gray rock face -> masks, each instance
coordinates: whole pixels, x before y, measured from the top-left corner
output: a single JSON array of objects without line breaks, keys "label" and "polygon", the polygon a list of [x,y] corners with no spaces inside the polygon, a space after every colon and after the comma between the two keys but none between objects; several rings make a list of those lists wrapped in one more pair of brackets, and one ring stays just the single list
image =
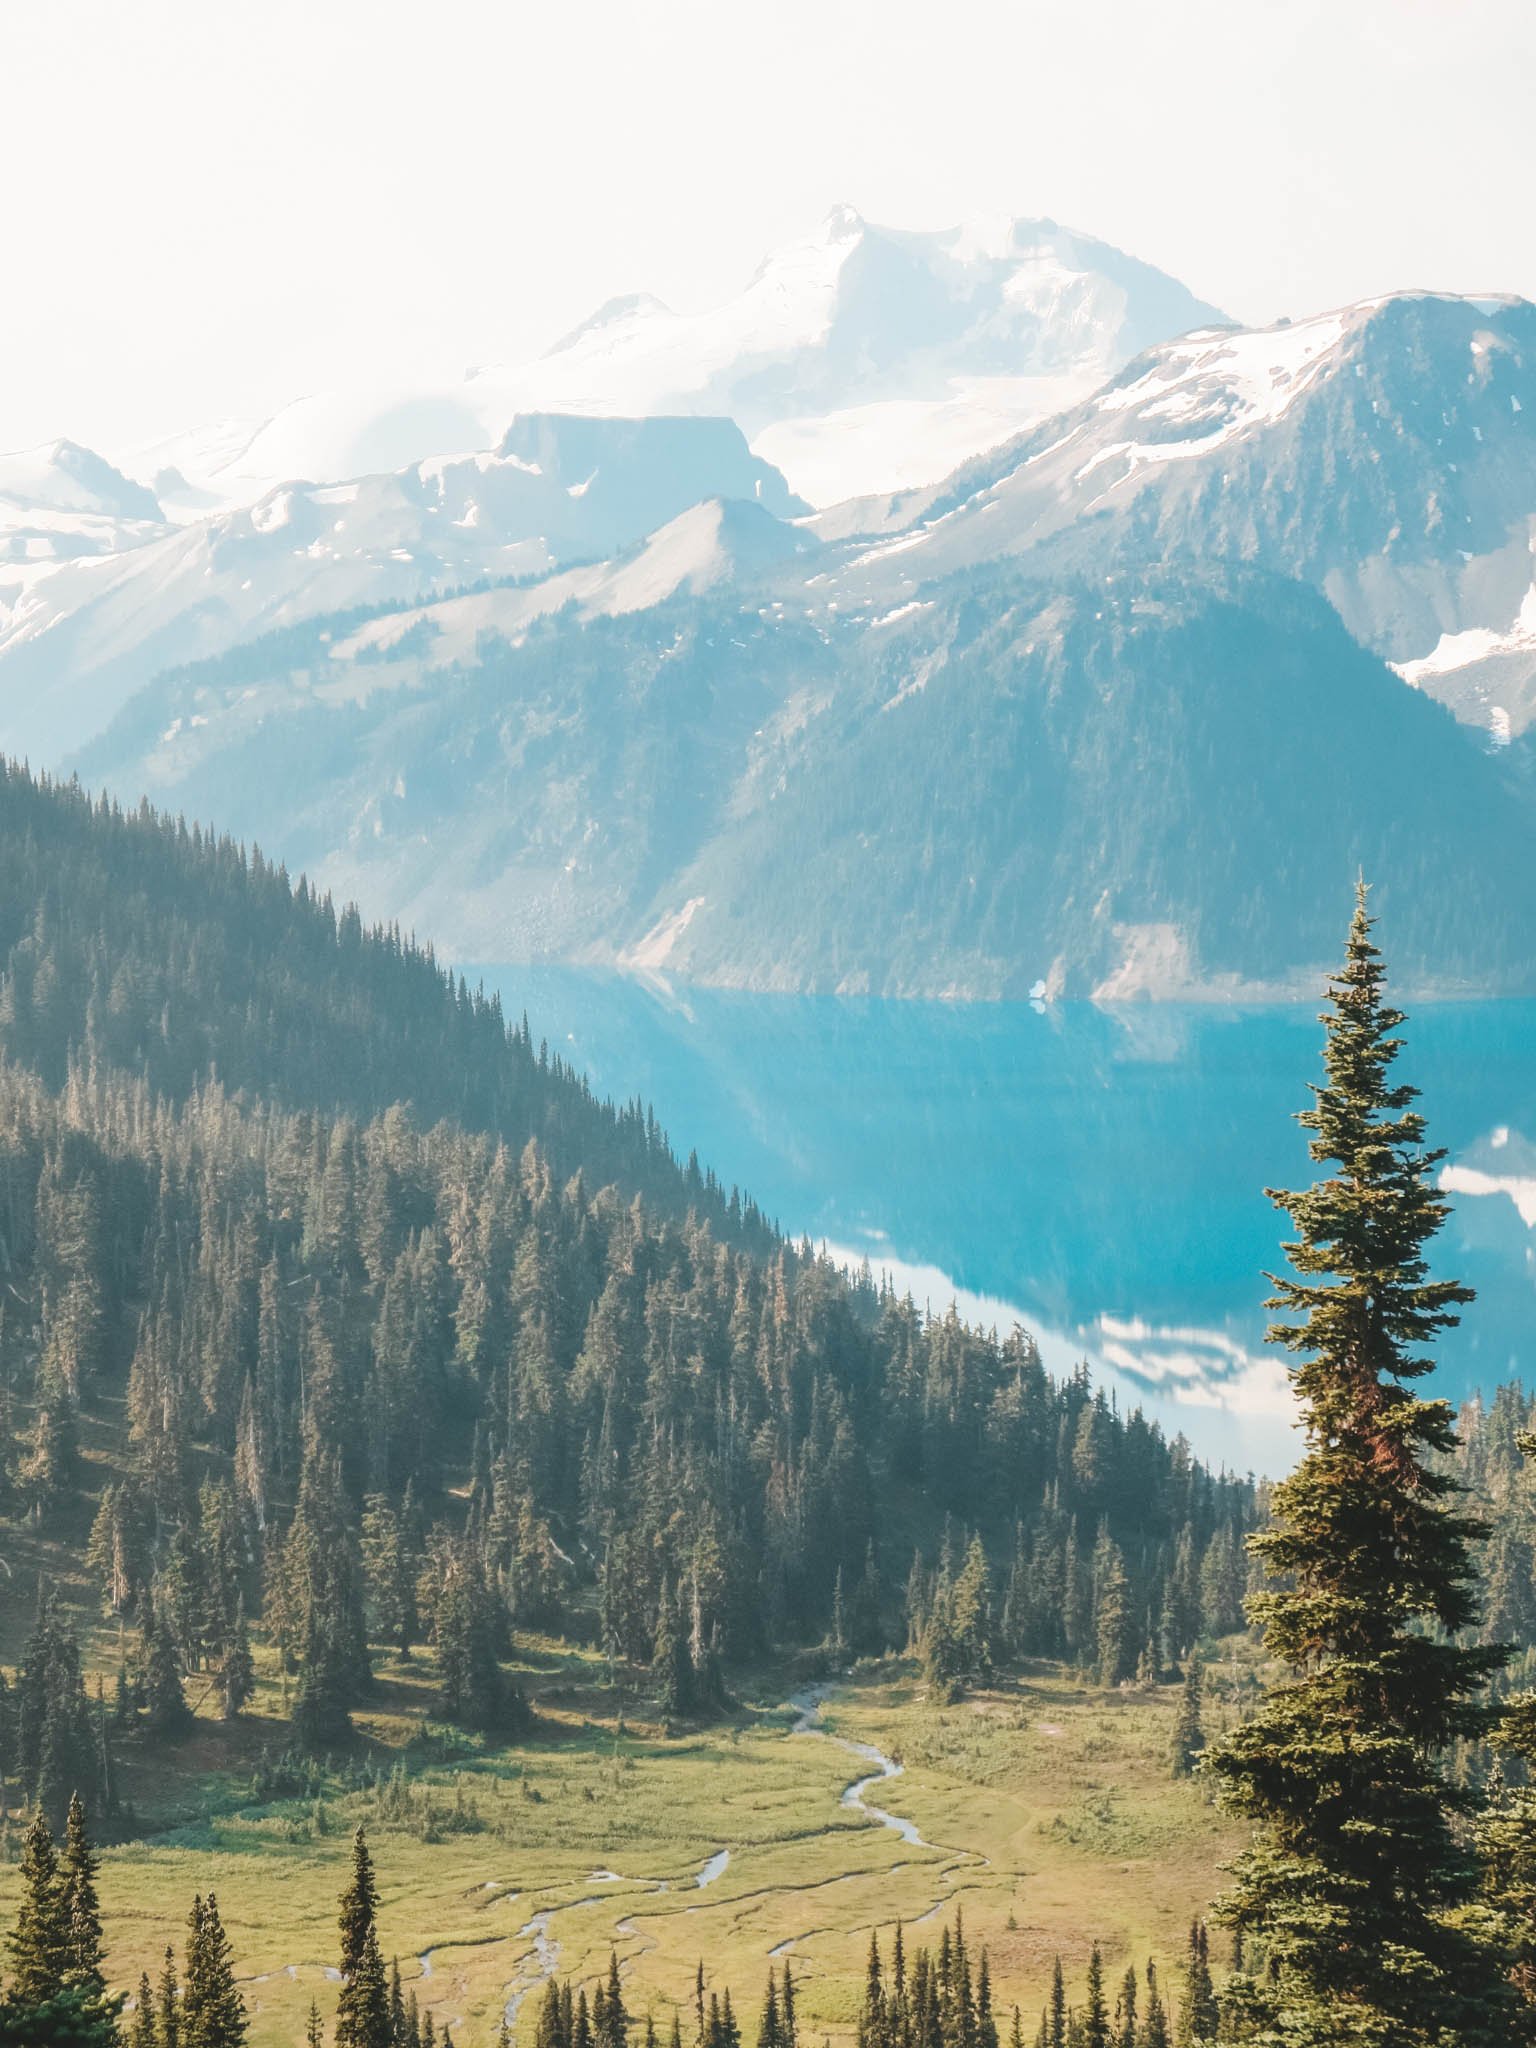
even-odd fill
[{"label": "gray rock face", "polygon": [[[906,538],[899,550],[866,552],[847,572],[853,589],[889,593],[977,561],[1040,551],[1061,566],[1219,560],[1259,564],[1322,589],[1356,637],[1484,725],[1490,712],[1457,694],[1454,658],[1419,669],[1445,637],[1479,630],[1502,642],[1514,633],[1533,582],[1532,545],[1536,532],[1536,306],[1410,294],[1271,330],[1199,332],[1145,353],[1088,402],[982,458],[932,490],[837,509],[818,523],[826,537]],[[1522,697],[1514,721],[1516,730],[1528,714]]]}]

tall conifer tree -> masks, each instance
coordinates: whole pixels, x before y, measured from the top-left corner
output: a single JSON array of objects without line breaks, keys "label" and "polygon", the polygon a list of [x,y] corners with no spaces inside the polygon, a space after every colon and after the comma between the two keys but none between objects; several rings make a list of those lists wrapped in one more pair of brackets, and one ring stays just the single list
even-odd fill
[{"label": "tall conifer tree", "polygon": [[1198,1758],[1205,1745],[1202,1713],[1203,1705],[1203,1677],[1200,1658],[1193,1651],[1189,1654],[1171,1748],[1171,1767],[1174,1777],[1188,1777],[1193,1772]]},{"label": "tall conifer tree", "polygon": [[223,1928],[213,1892],[195,1899],[191,1914],[184,1963],[179,2032],[180,2048],[242,2048],[249,2031],[244,2003],[236,1985],[230,1944]]},{"label": "tall conifer tree", "polygon": [[99,1863],[89,1841],[84,1806],[78,1792],[71,1796],[66,1823],[66,1838],[59,1876],[60,1908],[68,1954],[67,1980],[95,1994],[106,1989],[102,1971],[102,1927],[96,1881]]},{"label": "tall conifer tree", "polygon": [[21,1893],[15,1926],[7,1941],[11,1959],[10,1992],[24,2005],[40,2005],[57,1995],[67,1980],[70,1958],[69,1930],[58,1875],[58,1861],[46,1818],[39,1808],[25,1834],[20,1867]]},{"label": "tall conifer tree", "polygon": [[1276,1582],[1250,1603],[1271,1652],[1288,1670],[1253,1719],[1206,1753],[1230,1807],[1259,1823],[1223,1909],[1240,1930],[1260,1937],[1269,1967],[1245,1997],[1254,2032],[1271,2043],[1392,2044],[1493,2041],[1484,2009],[1501,1984],[1500,1971],[1449,1915],[1472,1892],[1475,1869],[1453,1826],[1454,1797],[1438,1759],[1454,1739],[1481,1735],[1488,1719],[1479,1695],[1506,1653],[1457,1641],[1478,1616],[1471,1543],[1482,1533],[1443,1467],[1456,1442],[1449,1407],[1412,1390],[1433,1365],[1427,1350],[1471,1293],[1455,1282],[1430,1280],[1423,1249],[1448,1214],[1433,1182],[1442,1153],[1427,1149],[1413,1090],[1391,1080],[1402,1014],[1389,1006],[1362,883],[1342,967],[1329,986],[1323,1082],[1299,1120],[1311,1134],[1311,1157],[1330,1171],[1308,1191],[1270,1191],[1299,1231],[1286,1250],[1296,1278],[1275,1278],[1272,1306],[1299,1317],[1269,1331],[1298,1360],[1290,1370],[1307,1438],[1300,1466],[1274,1492],[1272,1526],[1249,1540]]},{"label": "tall conifer tree", "polygon": [[391,2036],[388,1989],[376,1932],[377,1888],[364,1830],[359,1826],[354,1837],[351,1881],[341,1900],[340,1920],[342,1989],[339,1995],[335,2036],[336,2048],[390,2048]]}]

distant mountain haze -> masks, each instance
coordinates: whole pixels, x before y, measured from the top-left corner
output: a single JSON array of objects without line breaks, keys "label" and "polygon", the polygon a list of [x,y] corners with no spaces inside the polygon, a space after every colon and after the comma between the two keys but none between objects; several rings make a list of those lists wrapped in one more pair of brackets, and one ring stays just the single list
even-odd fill
[{"label": "distant mountain haze", "polygon": [[922,482],[1082,395],[1145,346],[1224,316],[1157,269],[1048,220],[991,219],[929,234],[873,226],[848,207],[836,207],[813,235],[767,256],[740,295],[702,314],[681,315],[646,295],[614,299],[533,363],[472,368],[454,385],[317,392],[261,423],[226,422],[121,458],[134,474],[177,476],[185,488],[237,502],[297,476],[325,482],[408,465],[435,453],[494,445],[516,413],[729,414],[801,494],[823,504],[859,491]]},{"label": "distant mountain haze", "polygon": [[[1394,968],[1420,992],[1504,992],[1536,986],[1529,723],[1536,712],[1536,309],[1522,301],[1405,294],[1262,330],[1235,330],[1155,271],[1044,222],[906,236],[839,213],[714,314],[684,319],[647,300],[618,301],[559,345],[518,389],[562,410],[519,412],[494,447],[346,480],[294,484],[30,579],[0,630],[0,738],[134,797],[144,791],[278,848],[373,913],[405,919],[459,958],[590,960],[733,986],[909,995],[1284,996],[1313,985],[1336,940],[1318,914],[1363,865],[1392,900]],[[891,406],[950,406],[933,394],[959,367],[977,379],[1093,378],[1061,408],[917,487],[855,496],[814,513],[768,454],[788,436]],[[134,521],[105,464],[75,520]],[[279,416],[265,445],[298,447],[315,408]],[[517,379],[488,371],[466,380],[476,405]]]}]

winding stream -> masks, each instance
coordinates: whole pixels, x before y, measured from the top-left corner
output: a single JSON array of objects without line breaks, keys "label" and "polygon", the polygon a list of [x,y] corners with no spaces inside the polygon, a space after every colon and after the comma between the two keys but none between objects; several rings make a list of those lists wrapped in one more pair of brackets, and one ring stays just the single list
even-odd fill
[{"label": "winding stream", "polygon": [[872,1772],[850,1783],[841,1794],[840,1806],[860,1812],[899,1835],[909,1846],[934,1847],[925,1841],[915,1823],[868,1803],[864,1795],[870,1787],[902,1775],[905,1768],[874,1745],[834,1735],[819,1725],[823,1704],[835,1688],[824,1685],[808,1689],[790,1700],[799,1715],[790,1732],[795,1735],[810,1735],[834,1744],[856,1758],[876,1766]]},{"label": "winding stream", "polygon": [[[823,1683],[790,1697],[796,1717],[788,1733],[833,1744],[866,1768],[842,1789],[838,1804],[891,1831],[912,1847],[938,1849],[954,1858],[936,1872],[946,1882],[966,1862],[987,1860],[967,1851],[947,1851],[923,1838],[915,1822],[869,1802],[868,1791],[902,1776],[904,1767],[876,1746],[836,1735],[821,1725],[823,1706],[837,1688]],[[509,2028],[515,2025],[522,2007],[559,1972],[562,1945],[551,1931],[555,1915],[598,1903],[604,1894],[588,1894],[563,1905],[543,1907],[524,1922],[513,1939],[523,1944],[515,1974],[505,1988],[504,2011]],[[586,1883],[604,1885],[635,1883],[643,1887],[644,1898],[656,1898],[675,1889],[672,1879],[634,1879],[605,1866],[587,1873]],[[687,1889],[698,1890],[714,1885],[732,1864],[733,1850],[727,1845],[713,1852],[702,1864]],[[436,1978],[436,1951],[428,1948],[417,1957],[424,1982]],[[813,1928],[782,1941],[770,1953],[779,1959],[817,1930]],[[630,1939],[640,1935],[634,1918],[626,1916],[615,1924],[615,1933]],[[499,1904],[512,1905],[521,1894],[509,1888]],[[289,1963],[281,1969],[292,1981],[299,1976],[299,1966]],[[327,1981],[340,1981],[335,1968],[321,1965]],[[244,1981],[259,1985],[278,1972],[268,1972]],[[500,1890],[499,1881],[491,1879],[481,1889]],[[703,1909],[692,1904],[682,1910],[692,1913]],[[942,1911],[942,1901],[931,1910]]]},{"label": "winding stream", "polygon": [[[790,1697],[796,1717],[788,1733],[833,1744],[867,1768],[843,1788],[838,1804],[897,1834],[904,1843],[921,1848],[943,1848],[925,1840],[915,1822],[869,1802],[868,1791],[902,1776],[904,1766],[872,1744],[838,1736],[821,1725],[824,1704],[837,1688],[825,1682]],[[556,1914],[598,1903],[603,1894],[588,1894],[560,1906],[548,1906],[534,1913],[518,1930],[514,1940],[527,1945],[519,1956],[516,1973],[505,1987],[504,2013],[509,2027],[515,2026],[522,2007],[559,1972],[562,1945],[550,1930]],[[587,1873],[588,1885],[640,1884],[645,1898],[658,1897],[675,1889],[671,1879],[633,1879],[605,1866]],[[688,1889],[699,1890],[715,1884],[731,1865],[733,1850],[727,1845],[713,1852],[701,1865]],[[956,1869],[975,1858],[975,1852],[957,1851],[936,1874],[950,1882]],[[775,1959],[785,1956],[817,1929],[811,1928],[780,1942],[771,1952]],[[435,1950],[429,1949],[417,1956],[423,1980],[435,1979]],[[615,1924],[615,1933],[630,1939],[640,1934],[634,1918],[626,1916]],[[520,1895],[511,1888],[499,1903],[511,1905]],[[292,1980],[298,1976],[298,1966],[288,1963],[283,1970]],[[335,1982],[340,1974],[327,1966],[325,1977]],[[500,1889],[497,1880],[487,1880],[483,1890]],[[703,1908],[690,1905],[682,1909],[690,1914]],[[931,1911],[942,1911],[942,1899]],[[248,1980],[258,1985],[267,1977]]]}]

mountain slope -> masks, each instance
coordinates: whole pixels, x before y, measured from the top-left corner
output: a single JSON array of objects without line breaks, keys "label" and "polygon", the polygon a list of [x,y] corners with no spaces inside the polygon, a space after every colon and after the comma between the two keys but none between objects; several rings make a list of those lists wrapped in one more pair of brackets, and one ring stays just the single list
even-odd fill
[{"label": "mountain slope", "polygon": [[[627,571],[573,571],[543,587],[445,601],[317,640],[299,662],[287,643],[162,680],[79,764],[87,774],[209,811],[292,851],[336,888],[421,923],[458,957],[618,959],[640,969],[753,987],[957,995],[1279,993],[1311,985],[1328,956],[1339,897],[1361,864],[1379,880],[1397,971],[1409,987],[1523,989],[1536,985],[1536,810],[1506,764],[1352,641],[1321,597],[1251,571],[1119,572],[1107,580],[1036,579],[1004,566],[966,571],[883,613],[842,604],[819,558],[690,581],[675,572],[698,546],[696,513],[647,547],[674,567],[636,578],[644,603],[612,603]],[[1403,792],[1433,785],[1434,801],[1404,807]]]},{"label": "mountain slope", "polygon": [[[1004,573],[983,597],[973,576],[868,637],[857,693],[842,688],[815,743],[745,817],[676,879],[674,902],[695,907],[667,949],[666,967],[686,979],[883,994],[1176,996],[1308,994],[1325,968],[1340,903],[1357,871],[1372,876],[1400,978],[1421,991],[1535,988],[1536,814],[1485,749],[1351,642],[1325,604],[1296,587],[1245,573],[1118,574],[1107,583],[1035,585]],[[1404,801],[1433,775],[1433,801]]]},{"label": "mountain slope", "polygon": [[58,441],[39,448],[0,455],[0,632],[31,586],[66,562],[95,560],[142,546],[166,532],[166,517],[153,492],[121,473],[92,451],[69,441]]},{"label": "mountain slope", "polygon": [[481,579],[531,575],[562,561],[609,556],[712,494],[742,497],[786,517],[805,509],[773,468],[751,455],[737,427],[723,419],[593,420],[545,417],[516,419],[494,453],[423,461],[399,472],[336,484],[284,483],[250,505],[171,530],[111,562],[65,564],[0,617],[0,746],[48,763],[107,722],[119,705],[160,669],[214,655],[266,631],[327,613],[405,601]]},{"label": "mountain slope", "polygon": [[232,829],[276,845],[364,903],[388,899],[407,923],[442,936],[457,958],[611,957],[616,936],[641,930],[652,897],[722,822],[752,736],[819,673],[830,687],[832,651],[813,625],[744,615],[742,592],[809,543],[754,504],[697,506],[618,563],[570,570],[523,589],[491,590],[332,629],[324,621],[159,679],[79,758],[86,772],[229,821]]},{"label": "mountain slope", "polygon": [[1532,658],[1518,622],[1533,585],[1532,548],[1536,538],[1536,308],[1521,300],[1481,301],[1412,293],[1269,330],[1196,334],[1145,353],[1093,398],[922,492],[838,508],[817,524],[825,538],[865,534],[876,540],[845,572],[850,592],[887,596],[974,562],[1049,547],[1052,562],[1079,566],[1152,561],[1244,561],[1308,581],[1327,594],[1351,633],[1480,724],[1492,711],[1455,686],[1464,663],[1506,654],[1519,668],[1507,708],[1516,730],[1536,707]]},{"label": "mountain slope", "polygon": [[180,1104],[216,1086],[290,1110],[367,1118],[406,1101],[425,1124],[447,1117],[517,1148],[536,1136],[561,1175],[583,1168],[598,1182],[614,1178],[676,1213],[699,1205],[723,1222],[724,1200],[681,1172],[660,1132],[632,1105],[620,1111],[595,1100],[582,1079],[536,1052],[524,1030],[508,1030],[498,1003],[480,998],[397,931],[374,931],[256,853],[141,810],[125,813],[0,762],[0,1052],[55,1091],[97,1067],[142,1078],[152,1098]]},{"label": "mountain slope", "polygon": [[[1085,1371],[1053,1384],[1028,1336],[966,1329],[782,1240],[692,1162],[680,1168],[640,1105],[616,1114],[431,962],[236,847],[0,769],[0,1151],[7,1313],[0,1321],[0,1653],[27,1668],[19,1730],[9,1680],[0,1790],[41,1803],[56,1826],[72,1786],[84,1786],[96,1819],[125,1834],[172,1819],[189,1748],[237,1760],[241,1809],[314,1759],[399,1741],[429,1714],[476,1732],[482,1755],[528,1726],[502,1665],[517,1634],[565,1633],[661,1693],[655,1718],[698,1723],[732,1708],[721,1665],[843,1629],[854,1646],[878,1653],[947,1590],[957,1562],[942,1531],[960,1513],[1012,1589],[996,1648],[1016,1658],[1065,1651],[1058,1603],[1024,1597],[1032,1575],[1082,1572],[1073,1519],[1107,1529],[1126,1552],[1125,1671],[1161,1631],[1180,1653],[1206,1627],[1233,1627],[1254,1484],[1209,1471],[1144,1417],[1093,1392]],[[110,1722],[89,1715],[65,1602],[123,1678]],[[939,1556],[931,1583],[906,1577],[914,1549]]]}]

